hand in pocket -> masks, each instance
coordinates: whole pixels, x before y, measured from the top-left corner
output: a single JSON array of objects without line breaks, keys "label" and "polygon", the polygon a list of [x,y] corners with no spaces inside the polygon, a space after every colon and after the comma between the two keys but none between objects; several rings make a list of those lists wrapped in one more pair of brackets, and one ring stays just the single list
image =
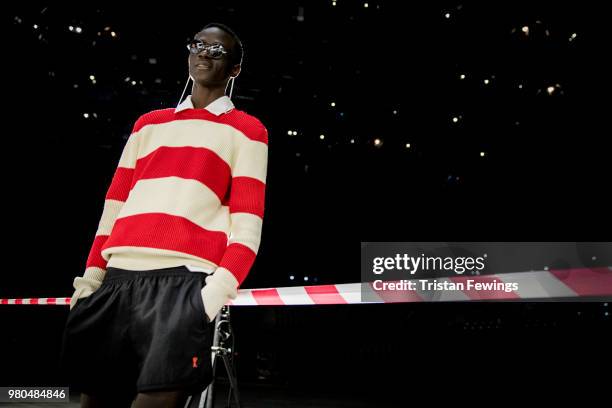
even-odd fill
[{"label": "hand in pocket", "polygon": [[77,289],[73,294],[70,301],[70,310],[71,310],[75,307],[78,302],[78,301],[90,296],[94,292],[89,290]]}]

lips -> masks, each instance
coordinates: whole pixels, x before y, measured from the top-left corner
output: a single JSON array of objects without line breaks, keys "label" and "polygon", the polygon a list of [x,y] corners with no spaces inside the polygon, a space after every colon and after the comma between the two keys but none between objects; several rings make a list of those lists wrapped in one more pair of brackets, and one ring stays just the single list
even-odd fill
[{"label": "lips", "polygon": [[205,69],[207,70],[211,68],[211,64],[203,63],[201,62],[196,64],[193,66],[197,69]]}]

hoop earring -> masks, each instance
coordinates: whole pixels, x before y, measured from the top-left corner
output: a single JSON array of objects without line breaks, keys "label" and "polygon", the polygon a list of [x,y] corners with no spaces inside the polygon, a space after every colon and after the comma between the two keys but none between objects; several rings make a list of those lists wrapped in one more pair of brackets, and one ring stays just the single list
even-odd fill
[{"label": "hoop earring", "polygon": [[191,74],[188,74],[188,78],[182,93],[180,97],[176,109],[180,105],[183,99],[183,97],[186,91],[190,79],[194,80],[193,79],[191,76]]},{"label": "hoop earring", "polygon": [[228,83],[226,86],[226,93],[227,91],[227,86],[229,83],[231,80],[231,85],[229,95],[230,100],[232,96],[233,89],[235,78],[233,75],[228,82]]}]

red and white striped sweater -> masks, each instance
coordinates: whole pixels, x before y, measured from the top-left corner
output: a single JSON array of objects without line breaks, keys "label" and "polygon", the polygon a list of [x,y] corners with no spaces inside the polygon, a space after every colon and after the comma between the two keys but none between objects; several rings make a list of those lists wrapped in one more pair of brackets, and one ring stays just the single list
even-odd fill
[{"label": "red and white striped sweater", "polygon": [[242,283],[253,265],[260,243],[264,210],[268,152],[268,131],[257,118],[235,108],[227,96],[221,97],[204,109],[194,109],[189,96],[177,109],[154,110],[141,116],[136,122],[124,148],[106,196],[103,211],[87,261],[84,277],[101,281],[108,267],[136,270],[144,270],[185,265],[201,267],[209,271],[223,269],[231,272],[238,285]]}]

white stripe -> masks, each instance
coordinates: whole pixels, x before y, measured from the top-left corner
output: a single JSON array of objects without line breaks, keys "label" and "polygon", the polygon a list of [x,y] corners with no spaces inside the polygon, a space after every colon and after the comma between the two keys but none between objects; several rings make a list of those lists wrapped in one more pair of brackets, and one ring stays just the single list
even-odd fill
[{"label": "white stripe", "polygon": [[231,301],[232,306],[233,305],[257,305],[257,303],[252,295],[252,294],[250,289],[246,289],[244,290],[240,290],[236,298]]},{"label": "white stripe", "polygon": [[289,305],[310,305],[315,303],[310,297],[307,293],[304,287],[285,287],[281,288],[276,288],[279,295],[284,304]]},{"label": "white stripe", "polygon": [[138,143],[138,159],[145,157],[161,147],[181,147],[186,146],[206,148],[214,152],[230,166],[232,155],[233,138],[238,139],[238,133],[245,138],[247,137],[229,125],[221,124],[205,120],[187,119],[185,120],[179,120],[156,124],[148,124],[144,126],[130,137]]},{"label": "white stripe", "polygon": [[362,294],[361,303],[385,303],[384,298],[380,295],[378,291],[374,290],[373,286],[369,282],[365,282],[361,284],[362,286]]},{"label": "white stripe", "polygon": [[242,176],[255,178],[265,184],[267,175],[268,155],[267,145],[265,143],[251,140],[243,141],[241,145],[236,151],[232,165],[232,177],[240,177]]},{"label": "white stripe", "polygon": [[130,169],[134,169],[136,165],[137,158],[138,144],[138,140],[134,137],[133,133],[128,139],[125,144],[122,151],[121,156],[116,167],[120,167]]},{"label": "white stripe", "polygon": [[162,213],[182,217],[207,230],[223,232],[229,231],[231,222],[229,207],[221,205],[218,196],[205,185],[196,180],[172,176],[163,178],[141,179],[134,186],[128,199],[117,216],[117,220],[130,216],[149,213]]},{"label": "white stripe", "polygon": [[579,295],[563,283],[554,275],[547,271],[536,271],[532,272],[511,273],[495,275],[504,282],[509,283],[517,282],[519,288],[515,292],[522,298],[541,298],[564,297],[575,297]]},{"label": "white stripe", "polygon": [[257,254],[260,245],[263,222],[262,218],[253,214],[244,212],[230,213],[231,233],[231,237],[228,241],[228,245],[235,243],[239,243],[246,246],[256,254]]},{"label": "white stripe", "polygon": [[112,199],[105,199],[102,214],[99,222],[97,230],[95,235],[110,235],[116,218],[125,202],[121,201]]},{"label": "white stripe", "polygon": [[339,284],[335,285],[338,292],[347,303],[352,304],[361,303],[362,299],[361,286],[363,286],[359,283],[354,283],[352,284]]}]

